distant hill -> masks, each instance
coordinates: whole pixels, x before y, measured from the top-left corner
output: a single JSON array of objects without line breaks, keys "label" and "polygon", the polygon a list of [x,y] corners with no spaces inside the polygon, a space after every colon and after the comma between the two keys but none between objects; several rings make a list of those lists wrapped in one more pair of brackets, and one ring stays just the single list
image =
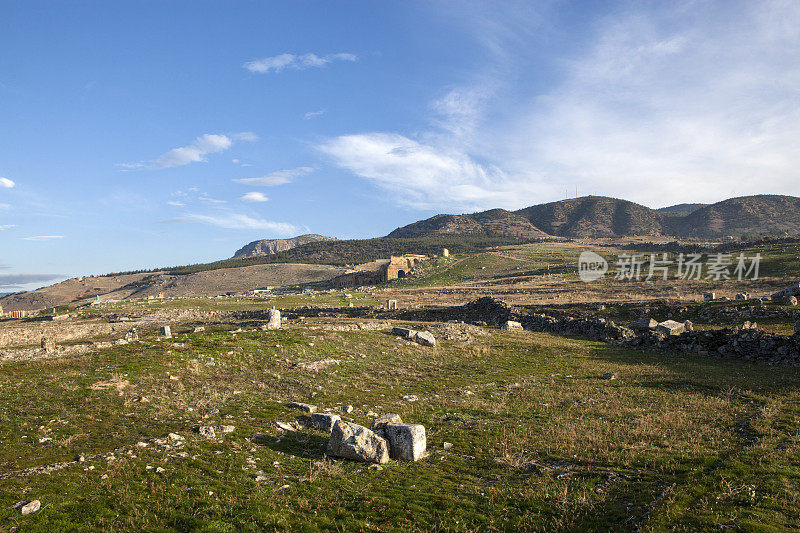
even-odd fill
[{"label": "distant hill", "polygon": [[510,237],[526,239],[537,239],[549,237],[546,233],[537,228],[525,218],[515,213],[501,209],[493,209],[488,211],[478,213],[461,215],[440,215],[399,228],[391,232],[387,237],[392,238],[411,238],[441,235],[467,235],[493,237]]},{"label": "distant hill", "polygon": [[531,224],[550,235],[576,238],[609,237],[624,235],[662,235],[662,215],[656,211],[645,206],[624,200],[599,196],[587,196],[538,205],[523,209],[516,212],[528,220]]},{"label": "distant hill", "polygon": [[694,203],[684,203],[657,209],[659,212],[670,215],[684,216],[692,213],[710,204]]},{"label": "distant hill", "polygon": [[791,196],[771,195],[757,195],[729,199],[703,207],[676,221],[671,229],[673,233],[683,237],[712,238],[747,235],[754,237],[762,235],[800,235],[800,198]]},{"label": "distant hill", "polygon": [[250,257],[270,255],[280,252],[286,251],[299,246],[314,242],[327,241],[335,241],[335,238],[314,234],[308,234],[286,239],[264,239],[251,242],[240,249],[234,254],[234,258]]},{"label": "distant hill", "polygon": [[630,201],[600,196],[589,196],[552,202],[528,207],[515,212],[498,209],[465,215],[438,215],[397,229],[389,234],[389,238],[452,235],[505,236],[530,239],[536,239],[551,236],[570,238],[589,238],[635,236],[669,236],[712,239],[728,236],[745,236],[749,237],[795,235],[800,234],[800,198],[776,195],[757,195],[726,200],[715,204],[680,204],[656,210]]}]

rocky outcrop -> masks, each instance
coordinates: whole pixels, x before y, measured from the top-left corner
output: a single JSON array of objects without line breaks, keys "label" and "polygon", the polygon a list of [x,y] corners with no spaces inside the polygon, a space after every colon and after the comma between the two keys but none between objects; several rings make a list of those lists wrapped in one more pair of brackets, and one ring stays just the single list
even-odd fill
[{"label": "rocky outcrop", "polygon": [[305,244],[322,241],[332,241],[338,239],[315,234],[307,234],[287,239],[264,239],[251,242],[240,249],[234,254],[234,258],[261,256],[271,255],[279,252],[286,251]]},{"label": "rocky outcrop", "polygon": [[327,448],[327,455],[357,461],[384,464],[389,461],[389,446],[386,440],[371,430],[356,424],[344,421],[338,419],[333,426],[330,439]]}]

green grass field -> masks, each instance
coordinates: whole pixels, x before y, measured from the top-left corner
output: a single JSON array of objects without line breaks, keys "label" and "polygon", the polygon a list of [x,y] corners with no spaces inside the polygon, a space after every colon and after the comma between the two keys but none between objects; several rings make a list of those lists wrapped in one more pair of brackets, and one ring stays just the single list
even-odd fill
[{"label": "green grass field", "polygon": [[[427,349],[381,332],[339,332],[302,329],[232,334],[224,328],[174,339],[185,347],[153,339],[84,356],[0,365],[0,529],[27,531],[112,530],[116,531],[405,530],[604,530],[723,530],[790,531],[800,526],[800,370],[752,365],[743,362],[624,350],[600,343],[538,334],[493,331],[466,344],[447,342]],[[380,471],[366,469],[367,465],[323,458],[327,435],[314,429],[284,434],[273,422],[290,421],[301,414],[284,406],[290,400],[307,401],[324,408],[353,404],[352,420],[369,425],[368,411],[400,413],[405,421],[426,425],[430,457],[416,463],[391,462]],[[317,373],[303,371],[291,365],[327,357],[339,359],[342,364]],[[24,518],[12,506],[18,501],[40,499],[43,510]],[[215,425],[219,439],[208,440],[191,431],[198,425]],[[186,437],[178,448],[167,437],[171,431]],[[221,435],[220,425],[235,425],[234,432]],[[409,393],[420,397],[415,403],[400,400]],[[616,380],[597,379],[606,372],[616,373]],[[31,469],[50,466],[49,475]]]}]

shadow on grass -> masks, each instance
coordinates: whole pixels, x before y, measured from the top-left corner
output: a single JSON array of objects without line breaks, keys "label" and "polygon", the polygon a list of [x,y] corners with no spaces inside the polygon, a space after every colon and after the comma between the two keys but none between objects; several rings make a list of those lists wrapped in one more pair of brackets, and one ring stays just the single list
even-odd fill
[{"label": "shadow on grass", "polygon": [[267,447],[275,451],[290,455],[298,458],[320,460],[324,458],[329,438],[313,430],[302,430],[294,432],[288,432],[280,436],[262,435],[255,436],[252,440],[254,444]]},{"label": "shadow on grass", "polygon": [[[636,350],[597,342],[590,350],[589,357],[615,364],[628,366],[651,365],[666,369],[674,373],[672,377],[665,377],[661,379],[639,381],[637,386],[676,389],[714,390],[721,391],[733,388],[754,390],[761,394],[792,392],[800,389],[800,369],[787,365],[777,365],[773,366],[738,359],[709,356],[701,356],[691,353],[661,350]],[[569,337],[578,340],[586,340],[576,337]]]}]

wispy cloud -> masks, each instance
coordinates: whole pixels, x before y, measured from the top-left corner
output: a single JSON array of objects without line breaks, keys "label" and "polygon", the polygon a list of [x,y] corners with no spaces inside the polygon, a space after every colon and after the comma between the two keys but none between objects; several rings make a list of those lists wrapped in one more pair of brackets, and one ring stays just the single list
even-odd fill
[{"label": "wispy cloud", "polygon": [[[500,207],[515,208],[562,198],[565,190],[622,197],[654,206],[685,202],[716,201],[732,196],[767,192],[798,195],[797,170],[800,166],[800,98],[800,3],[777,0],[754,2],[680,2],[676,8],[644,3],[613,6],[584,32],[582,44],[565,51],[526,45],[541,13],[529,24],[521,22],[525,9],[482,11],[475,38],[487,47],[490,65],[478,64],[462,86],[449,87],[432,104],[431,129],[410,135],[397,132],[364,132],[324,141],[319,147],[340,166],[396,194],[393,201],[426,208],[461,209]],[[546,61],[549,74],[534,84],[518,73],[533,71]]]},{"label": "wispy cloud", "polygon": [[303,115],[305,120],[310,120],[318,117],[323,115],[328,111],[324,109],[320,110],[307,112]]},{"label": "wispy cloud", "polygon": [[62,239],[64,237],[61,235],[43,235],[41,236],[36,236],[24,237],[23,240],[32,241],[46,241]]},{"label": "wispy cloud", "polygon": [[0,177],[0,188],[12,188],[15,186],[15,182],[10,179],[4,177]]},{"label": "wispy cloud", "polygon": [[241,196],[240,200],[246,202],[267,202],[269,199],[261,192],[249,192]]},{"label": "wispy cloud", "polygon": [[289,223],[270,221],[240,213],[223,213],[218,215],[188,214],[181,217],[183,221],[190,222],[197,222],[228,229],[247,230],[264,230],[276,235],[287,236],[296,235],[301,232],[301,228]]},{"label": "wispy cloud", "polygon": [[186,204],[182,202],[173,200],[171,200],[166,202],[167,204],[168,205],[176,207],[184,207]]},{"label": "wispy cloud", "polygon": [[9,210],[13,207],[9,204],[5,203],[0,203],[0,210]]},{"label": "wispy cloud", "polygon": [[467,209],[478,208],[486,205],[503,206],[515,202],[520,194],[534,194],[530,187],[514,183],[499,168],[478,164],[468,156],[457,151],[448,151],[418,142],[402,135],[379,133],[341,136],[321,145],[320,150],[333,157],[338,165],[393,192],[396,203],[410,207],[433,208],[445,205],[453,205]]},{"label": "wispy cloud", "polygon": [[259,136],[253,132],[240,132],[232,136],[234,140],[242,141],[247,142],[256,142],[259,140]]},{"label": "wispy cloud", "polygon": [[277,171],[260,177],[248,178],[238,178],[231,180],[245,185],[258,186],[274,186],[291,183],[296,178],[312,173],[315,169],[311,167],[304,166],[291,169]]},{"label": "wispy cloud", "polygon": [[205,134],[195,139],[191,144],[172,149],[155,159],[136,163],[124,163],[117,165],[125,170],[148,169],[162,169],[185,165],[195,162],[205,162],[208,155],[229,150],[235,141],[253,142],[258,140],[258,136],[251,132],[243,132],[230,136],[219,134]]},{"label": "wispy cloud", "polygon": [[321,67],[335,61],[341,61],[352,62],[357,61],[358,57],[354,54],[348,53],[341,53],[329,54],[320,56],[313,53],[298,55],[287,53],[264,58],[244,63],[242,67],[253,73],[259,73],[280,72],[285,69],[303,70],[315,67]]},{"label": "wispy cloud", "polygon": [[7,224],[5,225],[0,225],[0,231],[5,231],[13,228],[17,226],[13,224]]}]

